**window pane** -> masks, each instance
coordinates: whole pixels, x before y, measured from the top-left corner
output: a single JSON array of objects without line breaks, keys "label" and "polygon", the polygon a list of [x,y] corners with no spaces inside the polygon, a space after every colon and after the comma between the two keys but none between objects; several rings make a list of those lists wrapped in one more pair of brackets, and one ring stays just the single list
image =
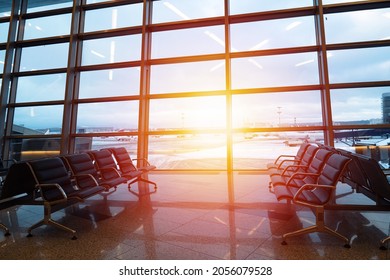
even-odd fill
[{"label": "window pane", "polygon": [[93,10],[86,11],[85,18],[85,27],[84,31],[88,32],[100,30],[106,30],[125,27],[142,25],[143,5],[141,2],[141,4],[123,5],[117,7],[113,7],[101,9]]},{"label": "window pane", "polygon": [[68,7],[72,7],[73,5],[73,1],[71,0],[48,0],[44,1],[40,0],[28,0],[27,12],[33,12],[44,11],[61,8]]},{"label": "window pane", "polygon": [[12,7],[12,1],[1,1],[0,4],[0,17],[9,17],[10,15],[10,14]]},{"label": "window pane", "polygon": [[59,100],[63,100],[64,98],[66,79],[66,74],[58,74],[35,76],[18,77],[17,91],[16,102],[27,102],[44,101]]},{"label": "window pane", "polygon": [[34,135],[41,135],[51,133],[61,133],[62,122],[63,112],[63,105],[50,105],[48,106],[41,106],[21,107],[15,108],[15,112],[12,131],[13,134]]},{"label": "window pane", "polygon": [[5,58],[5,50],[0,50],[0,74],[2,74],[4,70]]},{"label": "window pane", "polygon": [[322,117],[320,91],[310,91],[306,92],[287,92],[279,93],[257,94],[233,95],[233,128],[266,127],[277,127],[281,126],[286,127],[302,127],[307,126],[322,125]]},{"label": "window pane", "polygon": [[383,87],[379,88],[363,88],[345,89],[331,90],[332,110],[334,125],[347,125],[352,124],[356,125],[363,124],[369,124],[390,123],[388,117],[390,106],[388,103],[389,99],[382,95],[390,92],[390,87]]},{"label": "window pane", "polygon": [[350,50],[332,51],[328,53],[329,78],[331,83],[356,82],[360,82],[389,80],[390,62],[390,47],[383,47],[379,48],[358,49]]},{"label": "window pane", "polygon": [[131,158],[136,159],[138,136],[103,136],[101,137],[76,137],[76,145],[75,152],[78,153],[86,152],[92,150],[97,150],[116,147],[125,147],[130,154]]},{"label": "window pane", "polygon": [[235,134],[233,137],[233,169],[266,169],[267,163],[272,162],[280,155],[296,155],[300,145],[304,142],[317,143],[323,143],[324,137],[322,131],[299,131],[295,132],[286,132],[264,133],[255,133]]},{"label": "window pane", "polygon": [[325,21],[326,35],[327,43],[335,43],[352,42],[376,40],[386,40],[390,39],[390,9],[380,9],[378,10],[368,10],[342,13],[338,13],[326,15],[327,20]]},{"label": "window pane", "polygon": [[319,84],[318,66],[317,53],[302,53],[300,54],[293,54],[245,58],[233,59],[232,62],[232,85],[233,89],[244,88],[271,87],[276,86],[291,86],[298,85]]},{"label": "window pane", "polygon": [[81,72],[80,77],[80,87],[79,98],[92,98],[101,97],[118,96],[135,95],[139,93],[140,83],[140,71],[138,67],[133,68],[115,69],[96,71]]},{"label": "window pane", "polygon": [[[291,47],[302,46],[315,45],[316,41],[314,26],[314,21],[313,17],[301,17],[278,20],[271,20],[265,21],[234,24],[231,25],[231,52],[244,51],[248,51],[266,49]],[[247,35],[251,33],[251,37]]]},{"label": "window pane", "polygon": [[82,65],[105,64],[110,63],[130,61],[135,61],[140,60],[141,52],[141,35],[132,35],[128,36],[124,36],[84,41],[83,46],[82,61]]},{"label": "window pane", "polygon": [[298,7],[313,6],[313,0],[301,0],[299,1],[293,0],[273,1],[265,0],[230,0],[230,14],[236,14],[249,13],[266,11],[284,9],[296,8]]},{"label": "window pane", "polygon": [[99,132],[111,132],[125,129],[133,131],[136,131],[138,126],[138,101],[124,101],[120,102],[107,102],[97,103],[79,104],[78,106],[77,127],[78,133]]},{"label": "window pane", "polygon": [[206,54],[222,53],[225,51],[224,34],[224,26],[211,26],[207,27],[186,29],[172,31],[158,32],[153,33],[152,56],[152,58],[172,57],[179,56],[184,56]]},{"label": "window pane", "polygon": [[195,1],[191,0],[172,0],[168,1],[153,1],[153,17],[152,22],[156,23],[187,20],[220,16],[224,16],[224,0],[199,0]]},{"label": "window pane", "polygon": [[226,124],[226,113],[225,96],[211,96],[209,97],[196,97],[171,99],[173,98],[150,100],[150,127],[152,130],[159,129],[191,129],[214,128],[225,128]]},{"label": "window pane", "polygon": [[11,140],[10,147],[10,151],[11,159],[18,161],[23,161],[32,160],[45,157],[57,156],[61,154],[60,153],[61,139],[59,138],[36,138],[32,139],[15,139]]},{"label": "window pane", "polygon": [[68,43],[60,44],[47,45],[34,47],[22,48],[21,71],[30,71],[47,69],[60,68],[66,68],[68,59],[68,50],[69,46]]},{"label": "window pane", "polygon": [[8,22],[6,23],[0,23],[0,42],[5,42],[3,43],[7,42],[8,36],[9,24]]},{"label": "window pane", "polygon": [[380,163],[382,167],[387,169],[390,168],[390,148],[389,143],[390,133],[390,129],[354,129],[350,130],[339,130],[334,132],[336,142],[335,147],[339,148],[356,153],[365,155],[370,157],[374,159]]},{"label": "window pane", "polygon": [[149,160],[151,164],[158,166],[159,169],[226,169],[226,134],[192,134],[190,135],[155,135],[149,137]]},{"label": "window pane", "polygon": [[71,14],[64,14],[62,15],[58,15],[46,17],[30,19],[26,20],[24,35],[24,39],[31,39],[47,37],[64,35],[68,35],[70,32]]},{"label": "window pane", "polygon": [[181,92],[202,91],[222,90],[225,89],[225,63],[222,61],[213,61],[189,63],[184,63],[164,65],[158,65],[152,66],[151,73],[151,93]]}]

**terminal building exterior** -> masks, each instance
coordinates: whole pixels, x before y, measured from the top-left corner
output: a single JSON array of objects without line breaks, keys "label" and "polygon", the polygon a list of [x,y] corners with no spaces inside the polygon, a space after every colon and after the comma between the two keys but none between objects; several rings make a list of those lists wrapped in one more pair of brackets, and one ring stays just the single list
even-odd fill
[{"label": "terminal building exterior", "polygon": [[386,124],[390,123],[390,92],[387,92],[382,94],[382,109],[383,123]]}]

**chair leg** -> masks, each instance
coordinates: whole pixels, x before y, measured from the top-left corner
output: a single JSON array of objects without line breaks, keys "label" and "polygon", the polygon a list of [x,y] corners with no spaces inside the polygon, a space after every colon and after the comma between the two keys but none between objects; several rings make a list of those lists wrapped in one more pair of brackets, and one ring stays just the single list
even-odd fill
[{"label": "chair leg", "polygon": [[147,183],[148,183],[154,186],[155,189],[157,189],[157,184],[155,182],[145,179],[141,177],[140,176],[139,181],[141,181]]},{"label": "chair leg", "polygon": [[130,189],[132,184],[136,182],[140,181],[150,184],[152,184],[156,190],[157,188],[157,184],[155,182],[145,179],[142,177],[138,177],[134,179],[128,183],[128,188]]},{"label": "chair leg", "polygon": [[315,216],[316,214],[316,225],[312,226],[292,232],[284,234],[283,237],[282,245],[286,245],[287,243],[285,239],[288,237],[296,236],[309,233],[318,232],[324,232],[330,234],[343,240],[346,242],[344,246],[346,248],[350,248],[349,239],[346,237],[324,225],[324,208],[322,207],[318,207],[317,206]]},{"label": "chair leg", "polygon": [[314,225],[306,228],[301,229],[291,232],[282,235],[283,239],[282,245],[286,245],[287,243],[285,239],[288,237],[298,236],[299,235],[311,233],[316,232],[320,231],[319,230],[318,226]]},{"label": "chair leg", "polygon": [[390,236],[387,237],[381,240],[381,244],[380,249],[382,250],[386,250],[387,249],[384,244],[390,240]]},{"label": "chair leg", "polygon": [[5,236],[9,236],[10,234],[9,230],[4,224],[0,223],[0,229],[2,229],[5,233],[4,234]]},{"label": "chair leg", "polygon": [[51,219],[51,209],[50,205],[45,203],[44,210],[44,219],[31,226],[28,230],[28,233],[27,237],[32,237],[32,230],[39,227],[43,225],[51,225],[60,229],[71,233],[72,235],[72,240],[77,240],[76,231]]}]

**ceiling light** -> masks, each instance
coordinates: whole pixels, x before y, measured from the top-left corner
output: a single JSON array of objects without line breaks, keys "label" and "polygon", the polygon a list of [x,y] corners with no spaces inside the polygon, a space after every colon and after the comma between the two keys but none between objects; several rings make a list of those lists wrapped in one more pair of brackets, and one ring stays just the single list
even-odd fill
[{"label": "ceiling light", "polygon": [[266,39],[261,42],[250,48],[250,50],[258,50],[269,42],[269,39]]},{"label": "ceiling light", "polygon": [[172,4],[168,2],[164,2],[163,4],[172,11],[180,17],[185,20],[190,20],[191,18],[187,16],[187,15],[182,12],[176,7]]},{"label": "ceiling light", "polygon": [[91,53],[99,57],[104,58],[106,57],[104,55],[93,50],[91,50]]},{"label": "ceiling light", "polygon": [[290,24],[286,27],[286,31],[289,31],[295,28],[301,24],[303,22],[297,21],[294,22]]},{"label": "ceiling light", "polygon": [[295,67],[299,67],[304,65],[309,64],[314,62],[314,59],[312,59],[310,60],[304,61],[295,65]]}]

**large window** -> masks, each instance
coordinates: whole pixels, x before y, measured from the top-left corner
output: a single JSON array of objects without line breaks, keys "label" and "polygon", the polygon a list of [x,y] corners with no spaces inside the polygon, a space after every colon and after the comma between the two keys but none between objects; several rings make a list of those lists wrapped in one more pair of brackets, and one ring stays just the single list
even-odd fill
[{"label": "large window", "polygon": [[61,133],[63,110],[63,106],[59,105],[49,105],[47,106],[37,106],[19,107],[15,109],[15,114],[13,122],[13,134],[35,135],[46,134],[54,132]]},{"label": "large window", "polygon": [[80,72],[80,80],[79,99],[88,98],[107,97],[133,95],[139,94],[140,80],[140,71],[139,67],[134,67],[130,68],[126,68]]},{"label": "large window", "polygon": [[221,90],[225,89],[225,69],[223,60],[216,60],[214,61],[169,64],[157,65],[151,67],[151,82],[150,89],[151,93],[187,92]]},{"label": "large window", "polygon": [[234,89],[247,88],[255,88],[268,87],[317,84],[319,83],[317,55],[316,53],[301,53],[299,54],[290,54],[270,56],[253,57],[234,59],[232,61],[232,86]]},{"label": "large window", "polygon": [[390,92],[390,87],[373,87],[371,88],[361,88],[339,89],[332,90],[331,95],[333,115],[333,120],[335,125],[352,124],[377,124],[384,123],[383,116],[384,111],[382,106],[385,105],[386,98],[383,94]]},{"label": "large window", "polygon": [[130,36],[113,37],[100,39],[90,40],[86,40],[83,44],[82,65],[105,64],[110,63],[130,61],[140,60],[141,52],[141,35],[128,35]]},{"label": "large window", "polygon": [[68,52],[69,44],[65,43],[60,44],[54,44],[38,46],[23,48],[20,66],[22,71],[33,71],[46,69],[61,68],[67,68]]},{"label": "large window", "polygon": [[9,23],[7,22],[3,23],[0,23],[0,43],[3,42],[7,42],[8,35]]},{"label": "large window", "polygon": [[[219,53],[224,53],[224,26],[211,26],[209,27],[205,27],[159,32],[153,33],[152,58],[157,58],[172,57]],[[180,41],[176,39],[180,37]]]},{"label": "large window", "polygon": [[132,101],[127,101],[125,102],[105,102],[81,104],[78,105],[77,126],[78,131],[83,132],[97,131],[104,132],[110,132],[127,129],[136,130],[138,125],[138,102]]},{"label": "large window", "polygon": [[[388,145],[390,137],[390,9],[387,1],[325,0],[314,6],[317,1],[219,0],[127,0],[119,1],[95,0],[77,1],[28,0],[19,2],[7,1],[0,4],[0,82],[2,98],[2,112],[4,158],[26,159],[105,148],[112,146],[124,146],[131,153],[146,158],[160,169],[190,170],[194,169],[239,170],[259,170],[280,154],[294,154],[302,142],[324,143],[367,154],[388,166]],[[12,15],[13,4],[21,5],[14,8],[19,14]]]},{"label": "large window", "polygon": [[207,97],[192,97],[172,99],[159,99],[151,100],[150,117],[150,128],[159,130],[168,129],[196,129],[225,128],[226,124],[226,111],[225,96],[209,96]]},{"label": "large window", "polygon": [[0,74],[3,73],[4,66],[5,62],[5,51],[1,50],[0,51]]},{"label": "large window", "polygon": [[133,4],[131,5],[125,5],[118,7],[112,7],[101,9],[86,11],[85,18],[86,16],[84,31],[87,32],[102,30],[107,30],[111,29],[142,25],[142,12],[143,4]]},{"label": "large window", "polygon": [[[311,15],[310,17],[304,17],[283,19],[251,22],[247,23],[233,24],[231,26],[231,48],[232,52],[261,50],[279,48],[306,46],[314,45],[316,40],[315,38],[314,19]],[[253,35],[250,36],[246,35],[249,33]]]},{"label": "large window", "polygon": [[66,82],[66,74],[49,74],[47,75],[43,75],[20,77],[18,79],[18,84],[16,98],[16,102],[35,102],[42,101],[63,100],[64,98]]},{"label": "large window", "polygon": [[367,11],[360,11],[350,12],[331,14],[327,15],[325,23],[326,31],[327,43],[339,43],[363,41],[378,40],[386,40],[390,39],[390,31],[388,27],[390,26],[390,8],[386,9],[383,9]]},{"label": "large window", "polygon": [[389,79],[390,69],[390,47],[381,47],[377,48],[363,48],[347,50],[331,51],[328,53],[329,61],[328,59],[329,69],[329,78],[331,83],[361,82],[378,81],[384,81]]},{"label": "large window", "polygon": [[204,18],[215,17],[224,15],[224,0],[197,0],[196,2],[191,0],[172,0],[168,1],[155,1],[153,4],[154,13],[153,11],[153,23],[170,22],[175,21],[179,21]]},{"label": "large window", "polygon": [[292,8],[296,8],[308,6],[313,6],[313,0],[302,0],[298,1],[292,0],[277,1],[259,0],[230,0],[230,13],[233,14],[251,13],[256,12],[262,12],[267,11],[287,9]]},{"label": "large window", "polygon": [[67,14],[63,15],[59,15],[39,18],[30,19],[26,20],[25,27],[24,35],[24,39],[31,39],[47,37],[65,35],[69,34],[70,30],[71,14]]},{"label": "large window", "polygon": [[295,92],[251,94],[242,94],[233,96],[233,128],[274,127],[279,127],[283,126],[288,127],[294,126],[297,127],[312,126],[321,124],[322,120],[320,95],[320,91],[310,91],[306,92]]}]

